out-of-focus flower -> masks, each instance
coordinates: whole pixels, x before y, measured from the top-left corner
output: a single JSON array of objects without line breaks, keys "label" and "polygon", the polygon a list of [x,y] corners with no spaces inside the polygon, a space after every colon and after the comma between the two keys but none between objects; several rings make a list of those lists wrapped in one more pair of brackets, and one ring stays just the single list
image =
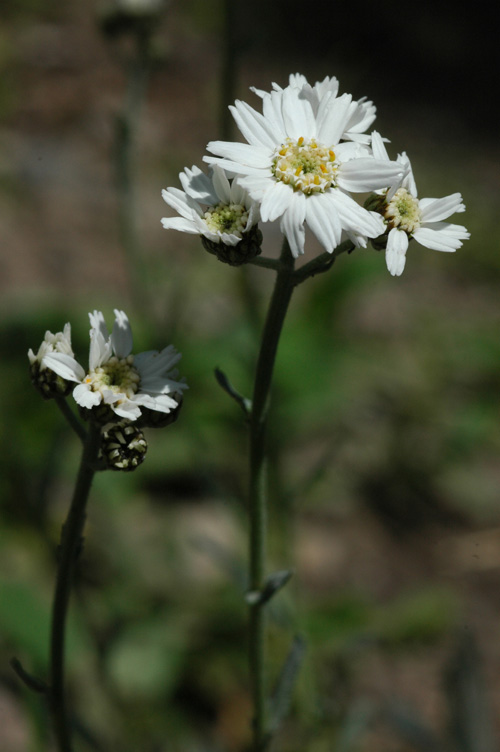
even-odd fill
[{"label": "out-of-focus flower", "polygon": [[380,236],[383,225],[380,216],[358,205],[349,193],[370,191],[386,187],[402,173],[401,164],[374,158],[368,144],[352,140],[354,133],[372,121],[371,110],[365,102],[354,102],[349,94],[337,95],[337,81],[331,78],[313,88],[299,78],[297,83],[262,94],[263,114],[239,100],[230,108],[238,126],[248,143],[213,141],[206,148],[215,155],[203,158],[210,164],[218,164],[230,173],[235,175],[254,200],[259,202],[262,222],[280,220],[282,230],[295,257],[304,252],[306,222],[326,251],[331,252],[340,244],[343,230],[370,238]]},{"label": "out-of-focus flower", "polygon": [[[385,233],[374,241],[375,248],[386,248],[386,261],[389,272],[394,276],[400,276],[405,268],[407,250],[411,239],[423,246],[438,251],[453,252],[462,246],[462,241],[469,238],[470,234],[464,226],[448,223],[442,221],[455,213],[464,212],[465,208],[460,192],[439,199],[433,198],[418,199],[416,186],[409,158],[404,153],[398,156],[397,160],[404,168],[404,176],[393,183],[390,188],[368,199],[367,205],[376,210],[383,216],[386,227]],[[378,159],[390,161],[387,151],[379,134],[375,131],[372,135],[372,149]]]},{"label": "out-of-focus flower", "polygon": [[90,412],[89,417],[103,424],[125,418],[134,422],[142,415],[142,408],[167,414],[177,409],[182,391],[187,388],[185,382],[177,380],[177,372],[172,370],[181,357],[171,345],[160,351],[151,351],[132,356],[132,332],[127,316],[123,311],[115,310],[115,322],[110,336],[102,314],[99,310],[89,314],[91,326],[90,337],[89,371],[85,371],[72,355],[53,351],[46,355],[44,360],[47,367],[66,380],[78,383],[73,392],[74,399],[80,407]]}]

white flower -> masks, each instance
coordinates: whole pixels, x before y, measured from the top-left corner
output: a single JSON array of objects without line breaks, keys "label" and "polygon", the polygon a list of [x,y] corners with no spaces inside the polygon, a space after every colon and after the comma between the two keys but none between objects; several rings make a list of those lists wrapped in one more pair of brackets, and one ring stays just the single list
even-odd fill
[{"label": "white flower", "polygon": [[112,334],[109,335],[102,312],[95,311],[89,315],[91,325],[90,339],[89,370],[87,374],[79,363],[69,353],[51,352],[44,357],[46,366],[63,378],[78,384],[73,391],[74,398],[80,406],[89,409],[106,404],[118,417],[136,421],[141,415],[141,407],[167,414],[177,408],[182,390],[186,388],[185,382],[175,380],[177,373],[170,371],[181,357],[171,345],[160,351],[151,351],[132,356],[132,335],[128,318],[123,311],[115,310],[115,319]]},{"label": "white flower", "polygon": [[61,353],[73,357],[73,351],[71,345],[71,328],[69,323],[66,323],[62,332],[54,334],[49,331],[46,331],[44,339],[41,344],[36,355],[31,348],[28,352],[28,356],[31,366],[37,365],[41,372],[48,367],[46,357],[52,353]]},{"label": "white flower", "polygon": [[[392,184],[385,195],[380,209],[386,224],[387,235],[386,260],[388,270],[394,276],[400,276],[404,270],[409,241],[413,238],[421,245],[430,249],[446,252],[453,252],[462,246],[462,241],[469,238],[470,234],[464,226],[448,223],[442,221],[457,212],[464,212],[466,207],[462,202],[462,197],[459,192],[439,199],[431,198],[418,199],[416,184],[413,175],[409,158],[404,152],[396,158],[405,169],[404,176]],[[377,158],[389,160],[387,152],[379,134],[375,131],[372,135],[372,149]]]},{"label": "white flower", "polygon": [[349,94],[337,95],[336,80],[328,80],[323,89],[321,84],[306,97],[304,85],[290,85],[263,95],[263,115],[239,100],[230,108],[237,124],[248,143],[211,141],[206,148],[217,157],[205,157],[206,162],[217,164],[237,176],[252,198],[259,202],[262,222],[281,219],[281,229],[288,239],[294,257],[304,253],[305,227],[306,222],[326,250],[332,252],[340,242],[343,230],[370,237],[379,236],[383,225],[378,215],[359,206],[350,196],[350,192],[365,192],[385,187],[399,175],[401,167],[398,163],[374,159],[368,145],[347,140],[347,129],[365,120],[364,103],[354,102]]},{"label": "white flower", "polygon": [[221,167],[214,165],[210,178],[197,167],[187,168],[179,176],[184,191],[171,187],[162,191],[163,198],[168,205],[178,212],[181,216],[172,218],[164,218],[160,221],[165,229],[173,229],[193,234],[202,235],[213,242],[235,247],[242,239],[243,235],[257,223],[259,218],[258,207],[237,180],[229,181]]}]

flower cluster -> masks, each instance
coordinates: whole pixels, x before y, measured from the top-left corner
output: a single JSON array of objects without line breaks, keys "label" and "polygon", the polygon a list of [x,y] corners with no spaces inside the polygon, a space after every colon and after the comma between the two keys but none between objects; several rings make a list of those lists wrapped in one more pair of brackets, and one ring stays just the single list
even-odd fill
[{"label": "flower cluster", "polygon": [[160,351],[150,351],[132,355],[132,333],[128,318],[123,311],[115,310],[115,319],[111,335],[107,329],[103,315],[99,310],[89,314],[91,324],[89,366],[87,371],[75,360],[70,341],[70,325],[66,325],[63,332],[55,335],[47,333],[37,355],[30,350],[28,354],[32,373],[42,374],[47,382],[46,372],[53,375],[63,385],[66,395],[72,389],[74,398],[85,417],[101,424],[116,423],[123,419],[136,422],[142,426],[166,424],[176,418],[186,384],[173,369],[181,356],[171,345]]},{"label": "flower cluster", "polygon": [[[402,274],[409,241],[413,238],[422,245],[438,250],[455,251],[469,235],[464,227],[441,222],[453,213],[465,209],[459,193],[442,199],[418,199],[409,159],[403,154],[391,162],[384,145],[384,139],[377,132],[367,133],[375,118],[375,106],[365,98],[354,100],[350,94],[339,94],[339,81],[332,76],[311,86],[303,75],[293,74],[285,89],[274,83],[271,92],[252,89],[262,101],[262,113],[239,99],[229,108],[246,142],[210,141],[207,147],[210,155],[204,157],[211,170],[209,177],[195,167],[180,174],[183,191],[173,188],[163,191],[163,198],[181,217],[162,219],[163,227],[200,235],[211,244],[208,248],[232,246],[231,264],[245,246],[244,240],[259,222],[278,221],[295,258],[304,253],[306,225],[326,251],[332,253],[345,238],[357,246],[366,247],[370,239],[376,248],[387,247],[387,265],[392,274]],[[361,206],[351,194],[373,192],[371,199]],[[239,263],[250,259],[244,254]]]}]

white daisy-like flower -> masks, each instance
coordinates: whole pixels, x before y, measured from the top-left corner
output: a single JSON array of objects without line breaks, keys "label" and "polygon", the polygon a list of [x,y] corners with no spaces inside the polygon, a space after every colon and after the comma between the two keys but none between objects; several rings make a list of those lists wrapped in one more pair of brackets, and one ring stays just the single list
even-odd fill
[{"label": "white daisy-like flower", "polygon": [[171,370],[182,356],[171,345],[160,351],[150,351],[132,355],[132,332],[127,316],[123,311],[115,310],[115,320],[112,332],[109,336],[102,312],[98,311],[89,314],[91,326],[90,337],[89,371],[85,372],[81,365],[68,353],[52,352],[45,355],[45,365],[64,379],[78,384],[73,391],[74,400],[82,407],[91,410],[102,405],[108,406],[117,416],[133,421],[139,418],[143,408],[162,413],[169,413],[177,408],[183,390],[187,388],[185,382],[176,380],[177,373]]},{"label": "white daisy-like flower", "polygon": [[48,356],[54,353],[62,354],[73,358],[73,352],[71,344],[71,328],[68,322],[62,331],[55,334],[47,330],[36,355],[30,347],[28,354],[32,382],[45,399],[65,397],[71,392],[72,385],[52,371],[47,361]]},{"label": "white daisy-like flower", "polygon": [[230,109],[239,128],[248,143],[213,141],[206,148],[217,156],[203,158],[209,163],[218,164],[232,174],[237,175],[242,185],[260,205],[261,220],[265,222],[280,219],[281,229],[287,238],[293,255],[297,257],[304,252],[305,222],[326,250],[331,253],[340,242],[343,230],[368,237],[380,236],[382,224],[380,216],[357,205],[349,192],[364,192],[386,187],[400,175],[402,167],[398,163],[374,159],[368,145],[348,140],[347,129],[364,119],[363,103],[354,102],[349,94],[338,96],[334,80],[329,80],[323,91],[314,98],[306,96],[304,87],[293,85],[265,94],[262,99],[263,114],[239,100]]},{"label": "white daisy-like flower", "polygon": [[[396,159],[405,169],[404,176],[392,184],[383,197],[379,210],[384,218],[387,233],[386,260],[388,270],[394,276],[402,275],[405,265],[409,241],[413,238],[421,245],[430,249],[445,252],[454,252],[463,245],[462,241],[469,238],[470,234],[464,226],[441,221],[456,213],[464,212],[466,207],[463,203],[461,194],[457,193],[441,198],[427,198],[419,199],[410,161],[405,152]],[[374,132],[372,136],[372,149],[378,159],[390,161],[380,133]]]},{"label": "white daisy-like flower", "polygon": [[163,200],[181,216],[172,218],[164,218],[160,221],[165,229],[173,229],[188,233],[200,235],[213,242],[235,247],[259,220],[258,206],[249,196],[247,192],[237,180],[229,181],[221,167],[215,164],[209,177],[196,166],[186,169],[178,175],[184,191],[171,187],[162,191]]},{"label": "white daisy-like flower", "polygon": [[30,347],[28,352],[28,356],[31,366],[38,366],[41,371],[47,368],[46,356],[52,353],[61,353],[73,357],[73,352],[71,344],[71,327],[69,323],[66,323],[62,332],[54,334],[49,331],[46,331],[44,339],[41,344],[36,355]]}]

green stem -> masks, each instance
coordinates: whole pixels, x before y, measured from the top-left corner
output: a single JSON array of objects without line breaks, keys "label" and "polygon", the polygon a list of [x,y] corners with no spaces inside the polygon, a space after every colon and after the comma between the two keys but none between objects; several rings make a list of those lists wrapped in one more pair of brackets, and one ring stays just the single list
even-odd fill
[{"label": "green stem", "polygon": [[[249,512],[250,536],[249,567],[249,585],[251,593],[262,591],[265,581],[266,557],[266,487],[265,470],[266,448],[266,426],[273,371],[280,335],[294,287],[294,261],[288,243],[285,238],[264,329],[256,368],[250,425],[250,451]],[[249,623],[249,662],[254,715],[253,720],[253,752],[260,752],[265,748],[267,725],[265,659],[265,605],[257,599],[250,604]]]},{"label": "green stem", "polygon": [[49,701],[56,744],[58,752],[71,752],[72,748],[70,728],[66,708],[65,685],[65,641],[66,621],[71,588],[73,581],[76,561],[80,550],[82,533],[85,520],[85,509],[94,474],[100,442],[100,428],[91,423],[84,445],[81,461],[70,509],[62,531],[52,615],[50,654],[50,678]]},{"label": "green stem", "polygon": [[87,435],[87,431],[71,409],[68,404],[65,398],[57,397],[55,401],[58,407],[71,427],[82,441],[85,442]]},{"label": "green stem", "polygon": [[139,118],[145,98],[150,66],[150,40],[148,32],[137,32],[135,54],[130,64],[125,101],[122,113],[116,118],[116,155],[116,182],[118,198],[118,216],[120,236],[126,257],[130,289],[135,304],[139,310],[143,309],[147,296],[147,283],[145,265],[141,256],[137,225],[135,191],[135,169],[134,158]]}]

